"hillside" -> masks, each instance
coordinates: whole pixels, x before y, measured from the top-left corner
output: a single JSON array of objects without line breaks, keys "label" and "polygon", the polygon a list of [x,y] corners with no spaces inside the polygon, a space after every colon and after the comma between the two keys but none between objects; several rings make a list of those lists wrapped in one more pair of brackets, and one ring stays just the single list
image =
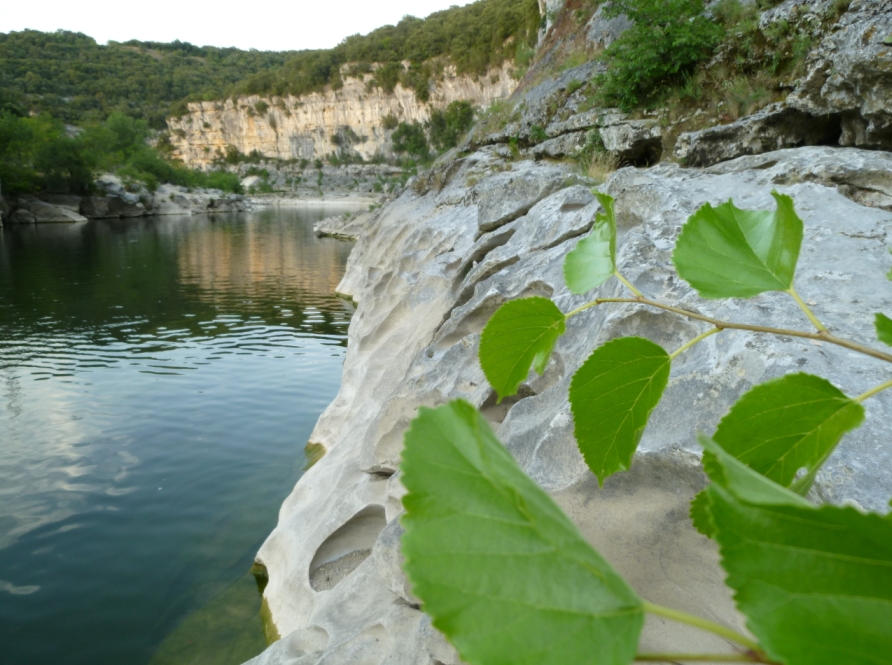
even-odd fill
[{"label": "hillside", "polygon": [[164,120],[185,97],[215,99],[224,96],[233,85],[258,72],[283,65],[294,52],[245,51],[233,48],[199,47],[188,43],[174,42],[169,44],[134,41],[101,45],[85,34],[63,31],[49,33],[28,30],[20,32],[0,33],[0,96],[0,105],[13,104],[30,113],[47,113],[72,125],[103,120],[116,111],[148,121],[152,128],[165,128]]},{"label": "hillside", "polygon": [[[133,41],[101,45],[85,34],[63,31],[48,33],[30,30],[0,34],[0,109],[10,105],[28,113],[47,113],[71,125],[103,120],[115,111],[146,120],[152,128],[163,130],[165,117],[185,113],[184,101],[209,101],[242,94],[302,94],[342,85],[340,65],[354,63],[352,71],[358,78],[371,71],[375,62],[374,85],[390,93],[398,81],[415,90],[423,102],[429,79],[451,63],[459,73],[481,74],[507,60],[524,60],[531,57],[540,22],[537,0],[482,0],[473,4],[437,12],[425,19],[407,16],[395,26],[384,26],[367,35],[353,35],[331,50],[271,52],[194,45],[178,41],[171,43]],[[412,64],[405,70],[400,63],[405,61]]]}]

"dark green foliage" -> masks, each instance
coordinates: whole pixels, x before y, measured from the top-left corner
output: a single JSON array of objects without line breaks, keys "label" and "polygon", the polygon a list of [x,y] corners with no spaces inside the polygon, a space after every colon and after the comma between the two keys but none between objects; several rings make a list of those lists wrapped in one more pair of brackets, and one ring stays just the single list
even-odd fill
[{"label": "dark green foliage", "polygon": [[396,153],[404,153],[422,160],[429,159],[429,147],[422,125],[416,122],[410,123],[401,122],[392,135],[393,151]]},{"label": "dark green foliage", "polygon": [[0,86],[9,101],[27,111],[47,113],[69,124],[103,120],[115,111],[144,119],[154,128],[163,128],[166,115],[185,113],[185,105],[179,102],[187,97],[192,100],[211,100],[223,98],[231,86],[251,75],[283,64],[293,53],[287,52],[242,51],[234,48],[198,47],[181,41],[170,44],[131,41],[124,44],[112,43],[103,47],[84,34],[62,31],[49,33],[27,30],[20,32],[0,33]]},{"label": "dark green foliage", "polygon": [[397,117],[391,113],[387,115],[382,118],[382,127],[386,130],[393,130],[397,128],[399,124]]},{"label": "dark green foliage", "polygon": [[444,151],[457,146],[460,139],[470,128],[473,123],[474,115],[474,109],[468,101],[454,101],[448,105],[445,110],[433,110],[428,125],[430,136],[430,141],[434,148],[440,151]]},{"label": "dark green foliage", "polygon": [[721,40],[724,32],[722,25],[704,13],[704,0],[615,0],[605,7],[604,15],[611,18],[625,13],[635,24],[606,50],[603,55],[610,69],[596,80],[602,102],[629,110],[654,99],[665,87],[677,82],[698,64],[710,56]]},{"label": "dark green foliage", "polygon": [[262,115],[266,113],[269,109],[269,105],[263,100],[259,100],[259,101],[255,103],[254,107],[257,113]]},{"label": "dark green foliage", "polygon": [[81,194],[90,192],[96,172],[112,171],[124,178],[143,182],[152,190],[163,182],[192,187],[209,187],[235,192],[240,190],[238,177],[228,173],[207,173],[194,171],[165,159],[160,151],[147,143],[149,131],[145,121],[114,113],[103,123],[90,124],[76,135],[69,135],[62,123],[47,115],[21,118],[7,112],[0,112],[0,182],[5,193],[20,194],[41,191]]},{"label": "dark green foliage", "polygon": [[[430,72],[419,66],[435,58],[448,59],[460,73],[482,74],[535,44],[540,19],[537,0],[481,0],[462,7],[455,7],[432,14],[423,20],[408,15],[395,26],[385,26],[365,35],[353,35],[333,49],[324,51],[305,51],[293,55],[282,65],[253,74],[235,88],[241,94],[298,95],[321,89],[337,76],[341,65],[357,62],[346,71],[348,76],[359,77],[371,71],[370,62],[385,65],[375,70],[373,84],[389,92],[398,81],[414,89],[419,99],[424,101]],[[412,63],[407,72],[402,66],[403,60]]]}]

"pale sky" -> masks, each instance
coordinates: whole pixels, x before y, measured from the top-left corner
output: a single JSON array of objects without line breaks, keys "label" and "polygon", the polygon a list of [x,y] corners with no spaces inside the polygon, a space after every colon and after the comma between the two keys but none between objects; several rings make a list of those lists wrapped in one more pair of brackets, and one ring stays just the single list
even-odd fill
[{"label": "pale sky", "polygon": [[49,32],[61,29],[85,33],[102,45],[111,40],[122,42],[132,39],[167,42],[178,40],[195,44],[275,51],[334,47],[345,37],[358,33],[365,34],[380,26],[397,23],[406,13],[423,18],[429,14],[456,5],[468,5],[471,0],[296,0],[263,0],[252,2],[197,2],[193,0],[153,0],[143,3],[130,3],[119,0],[5,0],[0,15],[0,34],[27,28]]}]

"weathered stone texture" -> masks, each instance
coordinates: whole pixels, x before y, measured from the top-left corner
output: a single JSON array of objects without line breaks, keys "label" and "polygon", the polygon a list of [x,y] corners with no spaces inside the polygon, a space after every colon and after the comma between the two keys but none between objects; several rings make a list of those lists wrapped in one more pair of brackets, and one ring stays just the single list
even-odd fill
[{"label": "weathered stone texture", "polygon": [[[279,524],[258,553],[271,574],[265,596],[283,638],[251,665],[346,664],[456,665],[458,657],[421,612],[401,571],[398,545],[402,490],[398,469],[403,433],[419,406],[434,406],[459,396],[478,406],[524,469],[556,499],[583,531],[644,597],[741,628],[712,543],[691,530],[686,505],[703,483],[695,432],[710,432],[740,394],[756,383],[799,370],[825,376],[849,394],[858,394],[888,378],[881,363],[834,346],[797,339],[728,331],[703,341],[675,362],[664,399],[654,412],[630,472],[612,477],[600,490],[575,446],[567,394],[570,378],[593,348],[619,335],[643,335],[673,350],[703,331],[704,325],[632,304],[601,305],[571,319],[542,377],[532,373],[516,396],[498,404],[476,360],[480,331],[503,301],[531,295],[551,296],[564,312],[586,300],[567,291],[562,277],[562,260],[589,229],[598,204],[586,187],[570,184],[552,189],[553,167],[532,162],[503,163],[489,147],[443,167],[438,187],[420,193],[409,187],[397,200],[368,218],[338,290],[359,302],[351,323],[341,391],[319,420],[311,438],[329,452],[302,477],[280,511]],[[833,332],[873,344],[873,313],[892,310],[892,292],[886,279],[892,212],[858,204],[859,197],[888,197],[887,156],[852,149],[803,148],[738,159],[701,172],[670,165],[617,171],[601,188],[616,198],[619,229],[618,268],[646,294],[711,316],[789,328],[808,328],[808,322],[785,293],[768,293],[749,300],[704,301],[675,275],[670,257],[681,223],[704,202],[717,204],[730,198],[744,208],[773,208],[772,188],[793,196],[806,227],[796,288]],[[819,478],[817,493],[833,502],[852,500],[869,509],[884,510],[892,492],[891,399],[885,395],[870,400],[866,424],[845,439]],[[641,648],[660,651],[727,650],[727,645],[655,620],[646,626]],[[530,203],[481,217],[480,192],[503,190],[513,177],[538,193]],[[366,548],[372,553],[328,590],[315,592],[310,583],[314,567]],[[624,288],[613,279],[585,297],[621,295]],[[376,535],[359,516],[383,515]]]}]

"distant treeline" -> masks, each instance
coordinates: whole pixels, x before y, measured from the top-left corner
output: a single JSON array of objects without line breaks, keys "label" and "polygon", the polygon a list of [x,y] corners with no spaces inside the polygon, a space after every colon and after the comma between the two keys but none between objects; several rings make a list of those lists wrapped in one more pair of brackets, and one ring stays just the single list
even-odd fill
[{"label": "distant treeline", "polygon": [[51,33],[27,30],[20,32],[0,33],[0,89],[10,103],[29,113],[48,113],[70,125],[103,120],[115,112],[146,120],[150,127],[160,129],[166,126],[164,120],[187,97],[221,98],[243,79],[261,71],[282,66],[295,52],[245,51],[233,48],[198,47],[187,43],[175,42],[168,44],[134,41],[103,46],[84,34],[62,31]]},{"label": "distant treeline", "polygon": [[[341,86],[340,65],[356,62],[353,72],[357,77],[372,70],[372,63],[380,63],[375,72],[375,84],[390,91],[399,81],[415,89],[420,99],[426,100],[429,81],[434,72],[427,62],[433,59],[454,64],[460,72],[481,74],[509,59],[530,57],[540,21],[537,0],[480,0],[475,3],[438,12],[423,20],[407,16],[395,26],[384,26],[365,36],[354,35],[330,50],[277,52],[247,51],[231,48],[201,47],[177,41],[170,43],[132,41],[102,45],[84,34],[64,31],[46,33],[30,30],[0,34],[0,88],[9,102],[25,113],[48,114],[70,125],[104,121],[114,111],[145,120],[152,129],[164,129],[167,116],[185,113],[187,101],[218,100],[237,94],[298,95],[330,86]],[[402,67],[403,60],[413,63],[407,70]]]},{"label": "distant treeline", "polygon": [[[334,49],[300,52],[291,56],[283,65],[253,74],[233,88],[235,94],[298,95],[318,90],[329,84],[337,89],[342,83],[340,67],[352,62],[348,75],[359,76],[373,71],[372,63],[379,65],[374,70],[374,84],[390,92],[398,81],[415,90],[420,99],[427,100],[427,86],[434,71],[430,64],[432,60],[453,64],[460,73],[480,75],[508,60],[525,61],[531,57],[541,21],[537,0],[480,0],[471,4],[437,12],[423,19],[407,16],[395,26],[384,26],[364,36],[356,35],[347,38]],[[405,60],[411,63],[407,70],[401,65]]]},{"label": "distant treeline", "polygon": [[114,112],[103,123],[90,123],[75,132],[47,114],[32,117],[22,116],[2,107],[0,102],[0,186],[5,196],[41,192],[91,194],[96,173],[113,172],[127,181],[144,183],[151,191],[163,182],[189,187],[215,188],[233,192],[240,191],[239,179],[235,174],[220,172],[206,173],[192,170],[166,159],[160,150],[147,144],[149,133],[146,121]]}]

